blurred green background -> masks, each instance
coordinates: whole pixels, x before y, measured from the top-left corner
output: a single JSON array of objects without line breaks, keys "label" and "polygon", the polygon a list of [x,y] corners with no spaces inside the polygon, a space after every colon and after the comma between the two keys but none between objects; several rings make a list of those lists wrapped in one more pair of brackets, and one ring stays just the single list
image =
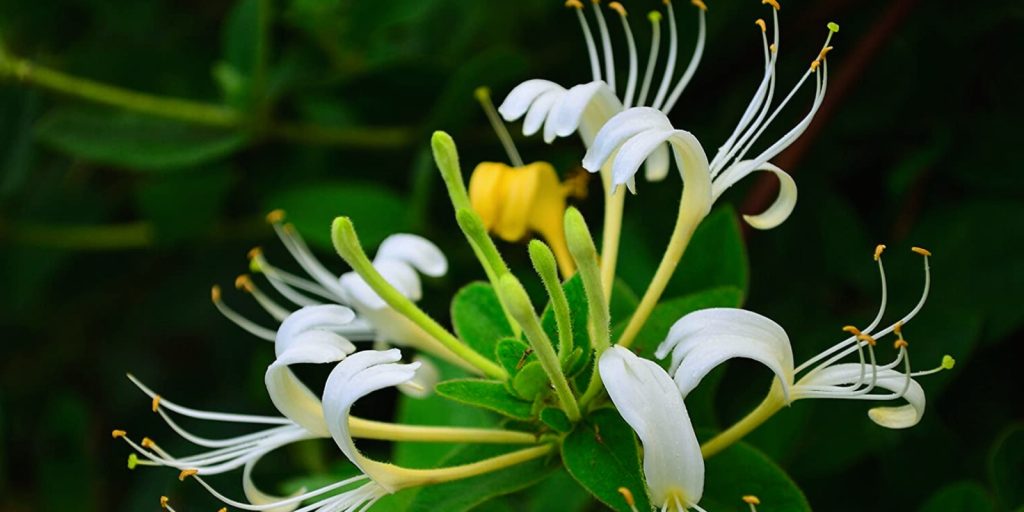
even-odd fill
[{"label": "blurred green background", "polygon": [[[396,229],[421,233],[435,240],[453,260],[449,276],[429,283],[425,308],[445,318],[449,298],[460,285],[483,276],[460,237],[426,144],[431,130],[447,129],[460,145],[464,167],[505,157],[471,93],[480,84],[492,87],[497,102],[519,81],[540,76],[569,86],[589,79],[588,65],[576,20],[555,0],[492,2],[445,0],[243,0],[237,1],[1,0],[0,9],[0,506],[2,511],[156,510],[159,494],[172,495],[183,510],[215,509],[211,500],[167,471],[126,470],[126,446],[110,441],[112,427],[170,437],[123,374],[130,370],[174,400],[205,408],[270,413],[261,375],[273,352],[220,317],[208,301],[209,285],[220,283],[229,302],[255,318],[256,307],[229,285],[246,268],[245,251],[260,244],[279,262],[287,260],[261,216],[282,206],[312,242],[327,242],[326,224],[335,214],[351,214],[370,245]],[[1018,153],[1024,101],[1017,61],[1024,50],[1021,2],[792,0],[783,4],[779,87],[786,90],[815,55],[830,19],[842,24],[830,57],[830,92],[813,126],[775,162],[795,175],[801,198],[791,220],[772,232],[740,232],[731,209],[723,209],[710,240],[746,239],[749,262],[716,255],[716,243],[691,245],[722,272],[684,273],[669,293],[718,284],[748,286],[746,306],[785,325],[800,361],[837,340],[842,325],[869,320],[877,306],[878,284],[871,253],[875,243],[886,243],[893,317],[910,308],[920,292],[920,260],[908,250],[917,244],[933,250],[933,293],[924,311],[906,330],[916,367],[932,367],[947,352],[959,360],[956,369],[922,381],[930,400],[925,418],[914,430],[886,431],[866,419],[867,403],[804,401],[785,411],[748,439],[787,469],[817,510],[1015,510],[1024,505],[1024,414],[1019,353],[1024,315],[1019,296],[1024,284],[1024,174]],[[676,125],[693,131],[711,153],[735,125],[761,74],[761,45],[752,20],[768,14],[756,0],[709,1],[708,46],[699,71],[671,116]],[[628,201],[621,274],[634,289],[643,290],[672,224],[680,181],[672,176],[663,186],[640,182],[640,199]],[[178,118],[140,114],[75,97],[90,92],[68,75],[162,97],[189,99],[205,106],[172,109]],[[768,373],[737,362],[726,371],[705,427],[722,428],[759,400],[747,371],[768,383]],[[516,139],[526,160],[549,160],[563,173],[577,168],[583,150],[575,137],[546,146],[538,138]],[[740,213],[759,210],[775,184],[751,179],[724,196]],[[299,472],[339,459],[301,445],[286,455]],[[772,140],[805,113],[811,92],[805,89],[764,140]],[[652,0],[625,1],[643,49],[649,33],[641,14],[661,4]],[[693,7],[679,1],[684,56],[693,45]],[[524,245],[502,245],[514,267],[528,270]],[[591,198],[580,204],[595,226],[602,206],[594,183]],[[65,84],[78,94],[59,94],[52,84]]]}]

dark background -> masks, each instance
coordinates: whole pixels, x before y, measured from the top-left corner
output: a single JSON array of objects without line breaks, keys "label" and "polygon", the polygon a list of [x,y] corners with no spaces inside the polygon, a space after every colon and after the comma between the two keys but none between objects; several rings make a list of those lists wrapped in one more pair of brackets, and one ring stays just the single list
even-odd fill
[{"label": "dark background", "polygon": [[[248,115],[226,127],[174,122],[96,106],[17,79],[6,69],[0,77],[0,494],[0,510],[154,510],[159,494],[187,495],[168,471],[125,470],[126,448],[108,437],[111,428],[158,429],[147,402],[122,375],[129,369],[179,401],[221,410],[271,412],[261,380],[271,352],[221,319],[208,301],[208,286],[219,282],[239,310],[257,311],[230,287],[249,247],[262,244],[280,262],[286,258],[260,217],[271,208],[284,205],[309,224],[348,212],[372,242],[390,229],[412,230],[434,238],[454,263],[448,277],[428,284],[426,308],[445,318],[448,298],[459,285],[481,276],[458,234],[426,145],[432,129],[448,130],[460,145],[465,166],[505,157],[472,96],[475,86],[492,86],[497,101],[524,78],[545,77],[570,86],[590,77],[575,17],[553,0],[505,1],[406,0],[383,2],[300,0],[273,1],[262,24],[257,1],[4,0],[0,4],[0,37],[5,62],[19,57],[66,73],[153,94],[226,105]],[[770,232],[746,232],[750,265],[747,307],[778,320],[790,332],[799,361],[837,340],[842,324],[865,322],[877,306],[878,284],[871,251],[885,242],[893,317],[910,308],[920,292],[920,260],[908,248],[917,244],[933,250],[933,290],[925,311],[906,329],[916,367],[932,367],[947,352],[958,358],[955,370],[922,381],[929,398],[925,419],[911,431],[885,431],[865,418],[867,403],[804,401],[783,412],[749,439],[789,471],[817,510],[916,510],[932,498],[939,511],[952,495],[1008,511],[1022,505],[1020,344],[1022,323],[1024,187],[1020,157],[1022,6],[1019,2],[793,1],[783,3],[779,88],[785,92],[814,56],[830,19],[841,24],[830,58],[830,92],[812,128],[775,162],[795,175],[801,199],[790,221]],[[695,132],[711,153],[736,123],[761,74],[761,49],[753,20],[769,13],[758,1],[709,1],[707,51],[698,73],[671,115],[676,125]],[[663,186],[640,182],[640,199],[627,202],[625,277],[641,290],[672,224],[679,184],[674,175]],[[759,399],[741,362],[730,367],[715,400],[719,426],[728,425]],[[526,160],[549,159],[564,173],[576,167],[583,151],[575,138],[545,146],[538,138],[517,139]],[[747,180],[724,196],[740,212],[756,212],[773,196],[772,181]],[[643,57],[648,30],[642,14],[661,2],[627,1]],[[804,115],[810,89],[797,97],[764,141]],[[683,56],[693,47],[693,7],[679,1]],[[307,469],[323,463],[300,445],[291,456]],[[595,220],[602,211],[596,186],[581,207]],[[527,268],[523,246],[503,245],[514,267]]]}]

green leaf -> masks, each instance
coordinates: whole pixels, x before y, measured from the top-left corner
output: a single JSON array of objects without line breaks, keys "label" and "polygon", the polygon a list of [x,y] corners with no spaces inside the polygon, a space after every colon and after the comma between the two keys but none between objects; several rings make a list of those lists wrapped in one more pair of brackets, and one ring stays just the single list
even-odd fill
[{"label": "green leaf", "polygon": [[635,310],[639,302],[637,294],[621,279],[617,278],[614,283],[611,298],[609,303],[610,315],[611,321],[613,325],[620,320],[627,320]]},{"label": "green leaf", "polygon": [[86,160],[131,169],[155,171],[187,168],[221,159],[243,148],[248,137],[240,131],[196,125],[121,111],[78,108],[63,108],[54,111],[44,117],[36,127],[36,135],[41,141],[55,149]]},{"label": "green leaf", "polygon": [[[411,512],[432,512],[436,511],[459,512],[468,510],[495,497],[515,492],[528,487],[540,481],[557,468],[556,464],[552,463],[551,456],[546,456],[478,476],[442,484],[425,487],[415,495],[407,510]],[[443,466],[450,466],[474,462],[524,448],[520,447],[511,448],[492,445],[467,445],[443,462]]]},{"label": "green leaf", "polygon": [[934,494],[917,512],[991,512],[994,508],[988,492],[978,483],[967,481],[963,481],[947,485]]},{"label": "green leaf", "polygon": [[811,508],[803,493],[787,474],[765,455],[748,444],[739,442],[707,460],[705,468],[705,489],[700,504],[704,509],[725,512],[749,512],[749,507],[740,499],[745,495],[756,495],[762,503],[761,509],[791,512],[810,512]]},{"label": "green leaf", "polygon": [[295,187],[272,197],[267,203],[267,211],[278,208],[286,210],[288,221],[295,225],[310,244],[334,251],[330,236],[330,226],[335,217],[343,215],[352,217],[364,246],[375,246],[392,234],[407,231],[409,220],[399,213],[405,210],[405,201],[389,189],[377,185],[346,182],[328,182]]},{"label": "green leaf", "polygon": [[732,286],[738,289],[745,295],[749,282],[749,264],[736,212],[729,204],[715,209],[703,220],[694,235],[666,291],[667,294],[689,293],[714,287]]},{"label": "green leaf", "polygon": [[[682,317],[689,313],[702,309],[716,307],[737,307],[741,305],[743,294],[741,290],[735,287],[720,287],[666,300],[656,306],[642,328],[639,332],[630,348],[639,355],[652,359],[656,347],[665,339],[671,326]],[[625,328],[626,322],[621,322],[613,328],[613,339],[617,339]]]},{"label": "green leaf", "polygon": [[540,362],[538,361],[533,361],[524,365],[520,371],[515,376],[512,381],[513,388],[518,395],[524,399],[532,401],[539,395],[550,388],[549,379]]},{"label": "green leaf", "polygon": [[187,172],[149,177],[141,183],[137,195],[139,208],[146,219],[153,223],[158,242],[168,243],[208,234],[216,224],[231,186],[234,181],[226,166],[219,165],[202,169],[201,172]]},{"label": "green leaf", "polygon": [[515,419],[526,420],[532,418],[532,403],[520,399],[511,395],[506,389],[504,383],[497,381],[478,379],[457,379],[439,383],[435,389],[438,394],[455,401],[491,410]]},{"label": "green leaf", "polygon": [[482,282],[473,282],[459,290],[452,301],[451,308],[451,317],[456,334],[478,353],[494,357],[499,340],[513,336],[513,331],[503,311],[498,297],[490,284]]},{"label": "green leaf", "polygon": [[[562,284],[564,289],[569,307],[573,332],[573,347],[582,350],[584,354],[590,354],[590,344],[587,327],[588,316],[587,301],[581,277],[577,274]],[[557,325],[550,303],[545,309],[542,316],[542,326],[554,344],[558,340]],[[568,375],[572,376],[577,374],[585,368],[589,359],[585,357],[577,360],[576,364],[569,368]]]},{"label": "green leaf", "polygon": [[495,355],[497,360],[512,377],[526,364],[537,359],[536,355],[532,353],[532,349],[523,341],[513,338],[504,338],[499,341],[495,350]]},{"label": "green leaf", "polygon": [[1024,425],[1017,424],[1003,432],[993,447],[990,459],[990,474],[996,492],[997,498],[1002,508],[1011,509],[1024,505]]},{"label": "green leaf", "polygon": [[606,505],[620,512],[629,512],[630,508],[617,489],[624,486],[632,492],[639,510],[649,510],[650,506],[641,472],[640,453],[632,430],[613,408],[604,408],[595,411],[580,423],[572,433],[564,439],[562,450],[562,456],[566,469],[586,489]]},{"label": "green leaf", "polygon": [[553,408],[546,408],[541,411],[540,416],[541,421],[554,430],[561,433],[572,431],[572,424],[566,414],[561,409]]}]

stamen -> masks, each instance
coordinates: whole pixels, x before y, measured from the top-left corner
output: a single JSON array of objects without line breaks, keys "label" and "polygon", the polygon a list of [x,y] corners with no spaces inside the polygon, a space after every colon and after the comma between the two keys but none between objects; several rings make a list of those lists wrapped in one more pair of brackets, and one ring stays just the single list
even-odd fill
[{"label": "stamen", "polygon": [[215,285],[211,289],[211,298],[215,306],[221,314],[244,330],[255,336],[268,341],[274,341],[276,336],[275,332],[267,328],[258,325],[244,317],[225,304],[221,299],[221,290],[219,286]]},{"label": "stamen", "polygon": [[664,0],[667,9],[670,31],[670,35],[669,52],[666,64],[666,68],[658,91],[654,101],[651,106],[656,109],[660,109],[667,93],[670,82],[673,75],[678,51],[678,36],[676,22],[673,7],[670,0]]},{"label": "stamen", "polygon": [[660,23],[662,16],[660,12],[656,11],[652,11],[648,14],[648,18],[652,26],[652,34],[650,52],[640,93],[636,103],[637,107],[645,105],[647,97],[652,80],[654,70],[657,64],[657,59],[660,48]]},{"label": "stamen", "polygon": [[147,448],[151,448],[155,447],[155,443],[151,439],[147,437],[143,437],[143,438],[140,443],[142,447]]},{"label": "stamen", "polygon": [[273,224],[274,230],[285,247],[300,266],[318,285],[329,292],[332,298],[339,302],[344,296],[344,292],[338,281],[338,276],[326,269],[313,253],[292,224]]},{"label": "stamen", "polygon": [[174,510],[169,504],[169,498],[166,496],[161,496],[160,499],[160,504],[161,508],[169,511],[170,512],[174,512]]},{"label": "stamen", "polygon": [[757,512],[756,507],[758,505],[760,505],[760,501],[758,497],[753,495],[747,495],[742,497],[742,501],[747,504],[752,512]]},{"label": "stamen", "polygon": [[874,256],[874,260],[877,261],[879,260],[883,252],[886,248],[886,245],[882,244],[878,244],[875,249]]},{"label": "stamen", "polygon": [[780,5],[777,0],[762,0],[762,5],[766,4],[770,5],[777,11],[781,9]]},{"label": "stamen", "polygon": [[113,430],[111,434],[113,439],[116,439],[124,437],[128,434],[125,430],[116,429],[114,430]]},{"label": "stamen", "polygon": [[705,3],[701,0],[691,0],[692,5],[693,5],[702,11],[706,12],[708,9]]},{"label": "stamen", "polygon": [[160,395],[156,395],[152,397],[151,407],[153,413],[158,412],[161,399]]},{"label": "stamen", "polygon": [[897,339],[894,343],[894,348],[897,349],[904,349],[908,347],[908,343],[905,339],[899,338],[901,339]]},{"label": "stamen", "polygon": [[593,81],[601,80],[600,69],[596,47],[592,33],[585,17],[582,12],[583,8],[583,4],[578,0],[567,0],[564,6],[575,9],[584,37],[588,52],[590,62]]},{"label": "stamen", "polygon": [[691,3],[698,7],[698,33],[696,45],[687,68],[673,90],[662,110],[667,113],[673,108],[676,102],[694,75],[701,60],[705,44],[706,36],[706,28],[705,13],[707,9],[700,0],[695,0]]},{"label": "stamen", "polygon": [[188,469],[182,470],[179,474],[179,481],[183,481],[187,478],[194,475],[198,474],[198,470],[194,469]]},{"label": "stamen", "polygon": [[485,87],[479,87],[475,90],[474,94],[484,111],[489,121],[499,140],[505,149],[511,164],[515,167],[520,167],[524,166],[523,161],[507,128],[499,116],[492,102],[489,88]]},{"label": "stamen", "polygon": [[286,217],[286,212],[282,209],[275,209],[268,213],[265,218],[267,222],[271,224],[275,224],[283,222]]},{"label": "stamen", "polygon": [[597,6],[601,0],[592,0],[595,6],[594,10],[602,40],[602,44],[604,53],[605,69],[606,74],[605,80],[612,92],[616,92],[615,78],[614,59],[609,32],[607,26],[603,13]]},{"label": "stamen", "polygon": [[766,22],[762,19],[758,18],[755,22],[755,24],[761,28],[762,33],[766,33],[767,29]]},{"label": "stamen", "polygon": [[[179,405],[166,399],[160,399],[161,410],[166,409],[185,416],[197,419],[230,422],[256,424],[291,425],[293,421],[280,417],[258,416],[227,413],[220,413],[193,409]],[[145,385],[132,374],[127,374],[128,379],[144,393],[151,398],[158,396],[155,392]]]},{"label": "stamen", "polygon": [[617,490],[623,497],[627,504],[630,508],[632,512],[637,512],[636,502],[632,493],[628,488],[624,487],[619,487]]},{"label": "stamen", "polygon": [[873,347],[878,343],[871,335],[861,333],[856,336],[857,340],[866,341],[869,346]]},{"label": "stamen", "polygon": [[923,256],[928,257],[932,256],[932,253],[926,249],[919,247],[914,246],[916,247],[912,247],[912,251]]},{"label": "stamen", "polygon": [[624,32],[626,36],[629,55],[629,71],[626,90],[624,97],[624,108],[627,109],[631,107],[635,91],[638,73],[637,52],[635,41],[627,19],[627,13],[624,7],[618,2],[611,2],[608,7],[619,13]]},{"label": "stamen", "polygon": [[236,288],[251,294],[260,306],[278,322],[283,321],[292,311],[281,306],[258,288],[248,274],[242,274],[236,278],[235,283]]}]

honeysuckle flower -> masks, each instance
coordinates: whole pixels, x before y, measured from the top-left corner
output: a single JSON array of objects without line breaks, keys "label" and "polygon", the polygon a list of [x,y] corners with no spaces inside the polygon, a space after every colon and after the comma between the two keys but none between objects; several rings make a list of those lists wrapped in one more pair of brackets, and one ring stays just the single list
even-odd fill
[{"label": "honeysuckle flower", "polygon": [[[770,172],[777,176],[781,184],[779,193],[774,203],[764,212],[758,215],[744,215],[745,220],[752,226],[759,229],[770,229],[782,223],[792,211],[796,201],[796,187],[792,177],[768,161],[786,148],[806,130],[823,101],[827,87],[827,54],[832,49],[829,45],[832,35],[838,31],[838,25],[829,22],[828,35],[820,52],[793,88],[773,110],[771,106],[775,91],[776,67],[779,43],[778,5],[772,0],[773,30],[772,43],[768,42],[766,22],[759,19],[756,23],[761,30],[764,53],[764,75],[751,100],[732,133],[703,171],[712,179],[712,200],[716,200],[729,188],[743,178],[756,171]],[[594,173],[612,159],[612,182],[614,186],[625,185],[635,193],[635,178],[640,163],[664,143],[680,136],[681,130],[676,130],[663,111],[647,107],[635,107],[619,114],[605,124],[584,157],[583,166]],[[798,123],[778,140],[756,155],[748,158],[749,151],[765,130],[813,74],[815,85],[815,92],[810,110]]]},{"label": "honeysuckle flower", "polygon": [[[730,308],[713,308],[690,313],[677,321],[654,355],[659,358],[671,357],[669,369],[679,390],[684,397],[694,389],[708,372],[729,359],[745,358],[757,361],[768,367],[777,377],[771,396],[775,396],[780,405],[807,398],[823,398],[884,401],[905,399],[908,404],[894,407],[876,407],[868,411],[869,418],[881,426],[896,429],[907,428],[919,423],[925,409],[925,394],[915,378],[951,368],[954,361],[947,356],[940,367],[931,370],[915,372],[911,369],[907,340],[903,336],[902,328],[921,310],[926,301],[930,285],[929,252],[916,246],[913,250],[924,257],[924,285],[922,295],[915,307],[898,321],[878,330],[885,311],[887,296],[885,273],[880,255],[885,246],[878,246],[875,254],[882,283],[881,307],[873,321],[862,329],[851,326],[843,327],[851,335],[796,367],[790,342],[784,329],[772,320],[753,312]],[[878,340],[890,334],[895,334],[894,348],[898,353],[891,362],[882,365],[876,361],[875,346]],[[854,353],[858,355],[859,362],[839,363]],[[873,392],[879,388],[886,389],[885,393]]]},{"label": "honeysuckle flower", "polygon": [[[578,132],[587,147],[591,146],[601,127],[616,114],[632,107],[648,106],[668,114],[694,75],[703,53],[706,32],[705,21],[706,5],[700,0],[691,0],[698,12],[698,28],[697,43],[690,63],[669,92],[675,75],[678,52],[678,35],[674,10],[671,1],[666,1],[670,35],[668,54],[657,90],[648,103],[660,49],[660,30],[661,14],[655,11],[648,16],[652,26],[652,39],[645,72],[637,95],[639,72],[637,48],[627,17],[626,9],[618,1],[608,4],[620,17],[627,44],[629,59],[625,89],[619,97],[611,38],[604,15],[596,1],[593,10],[600,33],[604,67],[602,72],[601,60],[592,32],[583,12],[583,3],[578,0],[568,0],[566,6],[575,9],[584,36],[591,68],[592,81],[567,88],[548,80],[532,79],[521,83],[510,92],[499,109],[504,119],[511,122],[524,117],[523,134],[529,136],[544,128],[543,137],[546,142]],[[662,145],[652,151],[647,166],[647,178],[652,181],[661,180],[667,175],[669,163],[668,148]]]},{"label": "honeysuckle flower", "polygon": [[643,470],[651,501],[663,511],[681,512],[690,509],[704,511],[698,505],[703,493],[704,479],[704,463],[699,444],[682,397],[668,373],[655,362],[638,357],[626,348],[615,346],[604,352],[599,361],[599,372],[609,395],[621,416],[635,431],[643,446]]}]

